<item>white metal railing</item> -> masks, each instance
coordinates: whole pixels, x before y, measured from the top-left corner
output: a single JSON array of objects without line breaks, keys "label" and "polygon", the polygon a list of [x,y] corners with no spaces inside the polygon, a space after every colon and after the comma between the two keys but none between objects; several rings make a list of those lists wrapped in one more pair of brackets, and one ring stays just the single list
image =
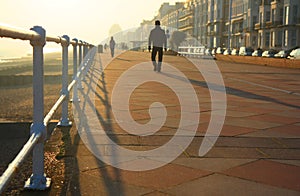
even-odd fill
[{"label": "white metal railing", "polygon": [[[30,131],[31,136],[20,152],[10,164],[0,178],[0,195],[2,194],[15,173],[17,172],[21,165],[33,149],[32,166],[32,175],[25,183],[25,188],[30,189],[44,190],[50,187],[51,179],[46,177],[44,173],[44,141],[46,140],[47,132],[46,128],[56,110],[62,105],[62,117],[58,125],[61,126],[71,126],[71,123],[68,118],[68,108],[69,94],[73,86],[76,84],[78,88],[73,88],[73,97],[72,101],[79,101],[77,94],[77,90],[81,85],[81,78],[83,77],[84,73],[89,67],[96,52],[96,48],[92,45],[75,39],[72,40],[66,35],[60,37],[50,36],[46,36],[46,32],[41,26],[35,26],[29,30],[22,30],[2,25],[0,25],[0,37],[4,37],[23,40],[29,40],[33,48],[33,122]],[[43,48],[46,42],[51,42],[60,43],[62,46],[62,88],[60,97],[46,116],[44,118],[44,59]],[[68,47],[71,43],[73,47],[73,81],[68,85]],[[79,58],[80,67],[77,70],[77,59]],[[77,47],[79,47],[79,57],[77,53]]]},{"label": "white metal railing", "polygon": [[179,46],[178,49],[178,53],[183,56],[186,56],[197,57],[205,55],[205,47],[203,46]]}]

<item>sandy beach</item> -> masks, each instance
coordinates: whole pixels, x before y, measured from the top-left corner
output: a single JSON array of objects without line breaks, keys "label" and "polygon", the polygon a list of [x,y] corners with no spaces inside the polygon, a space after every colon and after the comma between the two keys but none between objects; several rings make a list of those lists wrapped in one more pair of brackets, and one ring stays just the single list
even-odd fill
[{"label": "sandy beach", "polygon": [[[1,155],[0,164],[0,173],[2,174],[12,160],[17,154],[27,140],[29,133],[29,127],[32,120],[33,111],[32,86],[32,58],[26,57],[25,58],[9,60],[9,61],[0,63],[0,127],[0,150],[5,153]],[[61,73],[62,65],[60,53],[51,53],[45,55],[44,70],[45,77],[44,94],[44,101],[45,105],[44,110],[45,115],[47,114],[59,97],[61,88]],[[60,190],[59,185],[63,182],[64,176],[64,170],[65,161],[59,161],[56,156],[64,154],[62,137],[65,133],[58,128],[45,146],[45,173],[49,174],[60,184],[52,184]],[[7,190],[5,194],[8,195],[18,195],[35,194],[39,195],[42,193],[29,193],[23,192],[24,183],[31,174],[31,169],[32,165],[31,161],[31,157],[29,157],[22,166],[17,174],[19,178],[14,178]],[[69,61],[69,78],[71,81],[73,70],[72,65],[73,63],[71,58]],[[61,108],[54,115],[53,120],[56,121],[60,119],[61,115]],[[53,127],[54,123],[52,123],[49,128]],[[7,134],[9,132],[12,134]]]}]

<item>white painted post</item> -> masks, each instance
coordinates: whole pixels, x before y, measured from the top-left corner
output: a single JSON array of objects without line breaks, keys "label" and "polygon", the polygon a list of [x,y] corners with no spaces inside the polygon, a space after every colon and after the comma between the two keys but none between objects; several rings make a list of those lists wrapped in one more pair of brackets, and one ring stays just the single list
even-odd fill
[{"label": "white painted post", "polygon": [[[83,59],[82,56],[83,56],[82,51],[82,47],[83,43],[80,39],[79,41],[80,42],[79,47],[79,69],[81,69]],[[77,89],[83,89],[81,81],[82,76],[80,76],[77,81]]]},{"label": "white painted post", "polygon": [[86,57],[87,53],[87,44],[88,43],[84,42],[83,55],[83,59]]},{"label": "white painted post", "polygon": [[84,51],[83,58],[83,64],[84,68],[83,66],[84,69],[82,75],[82,80],[85,81],[86,81],[86,78],[85,77],[87,73],[89,62],[90,61],[87,55],[88,53],[88,43],[86,42],[84,42],[84,46],[83,53]]},{"label": "white painted post", "polygon": [[42,134],[40,141],[36,144],[33,150],[33,159],[32,157],[33,164],[32,168],[33,172],[31,176],[25,183],[24,189],[33,189],[44,190],[50,187],[51,179],[46,177],[44,173],[44,142],[47,136],[46,127],[44,124],[44,67],[43,48],[46,43],[46,32],[42,27],[38,26],[34,26],[34,27],[30,29],[36,32],[41,36],[39,40],[31,40],[30,43],[33,47],[33,123],[31,126],[31,135],[35,134],[36,135]]},{"label": "white painted post", "polygon": [[[75,43],[71,44],[73,45],[73,80],[76,79],[78,70],[77,65],[77,49],[78,41],[75,37],[73,40]],[[73,99],[72,97],[71,102],[78,102],[81,100],[78,97],[78,91],[76,87],[78,80],[77,81],[74,86],[73,89]]]},{"label": "white painted post", "polygon": [[66,41],[67,42],[62,42],[62,57],[63,61],[62,72],[62,88],[61,93],[62,95],[66,95],[66,97],[63,102],[62,105],[62,116],[61,120],[58,124],[58,126],[64,126],[62,127],[72,126],[72,122],[68,120],[68,102],[69,98],[68,85],[68,47],[70,43],[70,38],[66,35],[62,36]]},{"label": "white painted post", "polygon": [[79,47],[79,64],[83,63],[82,62],[82,47],[83,43],[82,40],[79,40],[79,44],[80,42]]}]

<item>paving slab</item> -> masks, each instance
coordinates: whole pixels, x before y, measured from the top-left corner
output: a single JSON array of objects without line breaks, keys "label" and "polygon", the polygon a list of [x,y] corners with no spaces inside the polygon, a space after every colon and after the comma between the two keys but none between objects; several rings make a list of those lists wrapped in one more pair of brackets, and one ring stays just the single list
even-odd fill
[{"label": "paving slab", "polygon": [[283,124],[267,122],[262,120],[252,120],[244,118],[233,118],[226,122],[226,124],[234,126],[238,126],[242,127],[258,129],[265,129],[270,128],[277,127]]},{"label": "paving slab", "polygon": [[246,164],[247,163],[255,161],[257,159],[248,159],[228,158],[198,158],[188,157],[184,157],[182,158],[178,158],[172,162],[172,163],[184,166],[207,171],[216,172],[220,172],[228,169],[234,167]]},{"label": "paving slab", "polygon": [[298,191],[300,191],[300,167],[280,163],[267,160],[259,160],[255,162],[229,169],[223,172],[224,174],[254,181],[259,182],[266,184]]},{"label": "paving slab", "polygon": [[[141,187],[152,189],[160,189],[177,185],[189,181],[196,179],[203,176],[209,175],[211,172],[186,167],[173,164],[170,164],[154,170],[139,172],[121,170],[108,166],[104,168],[100,168],[99,170],[92,170],[84,172],[92,176],[97,176],[101,179],[106,175],[110,177],[114,181],[119,181],[128,184],[136,186]],[[167,175],[162,175],[163,172]]]},{"label": "paving slab", "polygon": [[193,196],[196,192],[198,196],[199,195],[241,195],[250,195],[248,196],[258,195],[262,196],[269,195],[274,195],[278,196],[285,195],[295,195],[295,196],[299,194],[299,192],[287,189],[272,186],[258,183],[242,179],[224,175],[218,174],[214,174],[209,176],[192,181],[186,183],[163,191],[175,195],[184,195]]},{"label": "paving slab", "polygon": [[[295,74],[295,71],[278,68],[230,64],[217,62],[222,72],[227,92],[227,112],[224,125],[217,141],[205,156],[199,157],[199,149],[205,136],[212,143],[215,138],[209,138],[206,134],[212,112],[210,93],[206,81],[193,64],[184,57],[168,56],[163,57],[165,62],[171,64],[187,76],[195,91],[198,99],[199,108],[192,104],[189,93],[185,88],[181,88],[187,101],[180,103],[175,93],[170,88],[155,82],[146,83],[137,87],[130,97],[129,106],[130,114],[134,120],[117,120],[112,112],[111,98],[114,85],[123,72],[137,64],[148,62],[141,70],[135,70],[134,74],[130,75],[130,79],[134,78],[142,71],[148,71],[154,78],[152,67],[146,67],[149,63],[149,53],[129,51],[122,54],[113,59],[108,58],[106,54],[97,54],[102,64],[110,63],[105,68],[103,74],[92,72],[93,76],[86,79],[85,84],[86,88],[81,92],[82,108],[96,107],[97,113],[96,119],[86,117],[82,119],[91,122],[98,119],[104,128],[105,133],[120,146],[127,149],[141,152],[154,150],[167,143],[173,138],[176,133],[181,131],[180,137],[190,137],[191,132],[196,126],[196,133],[191,143],[174,161],[168,162],[165,166],[146,171],[132,171],[115,168],[97,159],[82,142],[78,143],[76,152],[77,164],[70,186],[69,193],[77,193],[95,195],[264,195],[299,195],[300,191],[299,186],[299,140],[300,113],[299,106],[300,96],[292,95],[273,90],[274,82],[280,81],[280,88],[286,90],[293,89],[289,85],[290,78],[289,74]],[[133,165],[137,170],[143,168],[146,163],[160,163],[175,155],[177,150],[181,148],[179,144],[172,145],[171,151],[152,156],[132,157],[128,154],[116,154],[114,147],[103,137],[103,132],[90,139],[101,154],[108,159],[117,159],[121,157],[125,159],[116,163],[119,168],[127,168]],[[135,135],[140,132],[135,123],[155,127],[158,123],[150,120],[160,120],[164,115],[161,111],[161,106],[152,108],[157,117],[152,119],[149,112],[150,105],[154,102],[161,102],[166,110],[166,120],[158,130],[152,135],[147,136]],[[160,77],[167,77],[175,84],[182,84],[183,80],[164,66]],[[86,129],[79,129],[83,140],[89,140],[88,136],[81,133],[93,133],[99,131],[99,127],[94,125]],[[119,99],[117,111],[123,116],[128,114],[128,108],[124,107],[123,100]],[[202,69],[210,69],[208,61],[195,60]],[[187,117],[184,127],[178,130],[180,119],[183,114]],[[118,97],[123,97],[126,93],[126,87],[118,92]],[[294,77],[293,83],[300,86],[300,79]],[[220,106],[221,101],[218,97],[216,105]],[[181,111],[181,103],[185,106],[185,111]],[[200,117],[194,114],[200,109]],[[99,68],[101,64],[95,63],[95,67]],[[254,84],[270,86],[265,88]],[[132,87],[133,83],[128,83],[128,88]],[[126,125],[131,130],[123,130]],[[296,73],[300,75],[300,71],[296,69]]]}]

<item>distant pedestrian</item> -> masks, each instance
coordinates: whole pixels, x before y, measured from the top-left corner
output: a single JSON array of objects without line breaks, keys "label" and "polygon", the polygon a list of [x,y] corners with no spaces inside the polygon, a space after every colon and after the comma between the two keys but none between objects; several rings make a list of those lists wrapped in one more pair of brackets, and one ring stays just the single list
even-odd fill
[{"label": "distant pedestrian", "polygon": [[[163,58],[163,48],[164,48],[166,52],[167,48],[167,38],[165,32],[160,26],[160,22],[161,21],[157,20],[155,22],[155,28],[151,30],[149,38],[148,47],[149,53],[151,49],[151,45],[153,47],[152,50],[151,59],[154,67],[154,71],[160,72]],[[158,62],[156,62],[156,58],[158,52]]]},{"label": "distant pedestrian", "polygon": [[114,57],[114,53],[115,45],[116,44],[113,38],[113,37],[112,35],[110,42],[110,44],[111,56]]}]

